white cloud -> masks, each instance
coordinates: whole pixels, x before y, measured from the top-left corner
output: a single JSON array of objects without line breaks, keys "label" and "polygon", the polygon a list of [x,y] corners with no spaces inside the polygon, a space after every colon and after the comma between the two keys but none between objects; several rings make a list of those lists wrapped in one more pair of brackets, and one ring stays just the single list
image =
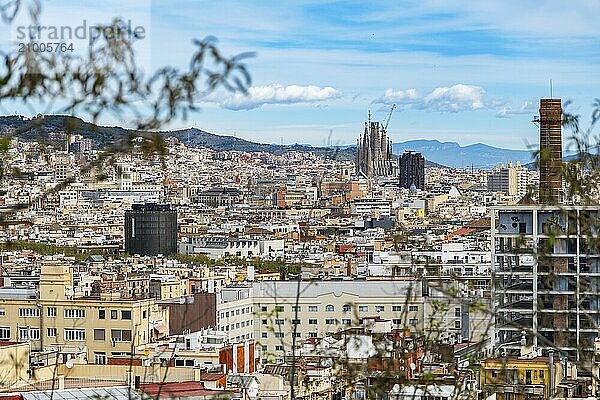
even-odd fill
[{"label": "white cloud", "polygon": [[226,98],[220,103],[223,108],[234,110],[249,110],[261,107],[266,104],[286,104],[313,103],[336,99],[341,97],[342,93],[332,87],[321,87],[313,85],[304,86],[296,85],[283,86],[279,84],[273,84],[264,86],[254,86],[249,89],[247,94],[237,93]]},{"label": "white cloud", "polygon": [[497,112],[496,117],[501,118],[509,118],[515,115],[528,114],[532,114],[532,115],[536,113],[536,106],[531,101],[525,101],[522,105],[518,107],[506,106],[502,108]]},{"label": "white cloud", "polygon": [[374,101],[377,103],[388,104],[396,103],[397,105],[404,104],[415,104],[419,102],[422,98],[416,89],[399,90],[387,89],[382,97]]},{"label": "white cloud", "polygon": [[472,110],[477,110],[486,108],[485,98],[485,90],[479,86],[461,84],[457,84],[450,87],[439,87],[427,94],[420,94],[416,89],[398,90],[387,89],[383,96],[375,100],[374,103],[387,104],[395,103],[400,108],[409,108],[421,110],[441,112],[458,112]]}]

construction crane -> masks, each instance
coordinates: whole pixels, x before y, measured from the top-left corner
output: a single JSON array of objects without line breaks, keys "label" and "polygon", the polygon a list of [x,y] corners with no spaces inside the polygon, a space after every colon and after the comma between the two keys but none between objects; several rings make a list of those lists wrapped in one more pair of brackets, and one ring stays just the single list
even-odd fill
[{"label": "construction crane", "polygon": [[388,115],[387,116],[386,121],[384,125],[384,131],[386,131],[387,133],[387,128],[391,119],[393,113],[396,108],[396,106],[397,105],[393,104],[391,110],[390,110]]}]

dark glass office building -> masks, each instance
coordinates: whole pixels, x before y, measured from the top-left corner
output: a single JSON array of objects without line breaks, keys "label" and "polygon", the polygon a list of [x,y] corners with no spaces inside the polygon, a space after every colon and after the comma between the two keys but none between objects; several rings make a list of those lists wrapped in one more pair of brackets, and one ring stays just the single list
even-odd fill
[{"label": "dark glass office building", "polygon": [[125,212],[125,251],[130,254],[146,255],[151,256],[161,254],[165,255],[177,253],[177,212],[168,204],[148,204],[136,204],[132,205],[132,209]]},{"label": "dark glass office building", "polygon": [[410,151],[405,151],[399,158],[399,183],[401,187],[409,188],[414,184],[415,188],[418,189],[423,190],[425,186],[425,172],[424,174],[425,159],[421,153]]}]

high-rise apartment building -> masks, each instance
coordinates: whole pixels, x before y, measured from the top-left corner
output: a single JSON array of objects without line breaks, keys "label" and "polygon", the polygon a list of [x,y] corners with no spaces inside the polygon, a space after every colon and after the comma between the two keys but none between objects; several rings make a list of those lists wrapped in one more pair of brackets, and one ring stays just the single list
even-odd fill
[{"label": "high-rise apartment building", "polygon": [[148,255],[149,256],[161,254],[165,255],[177,253],[177,212],[171,208],[169,204],[155,204],[147,203],[145,204],[136,204],[132,205],[132,209],[125,212],[125,251],[130,254]]},{"label": "high-rise apartment building", "polygon": [[355,164],[356,174],[367,178],[371,178],[379,176],[389,176],[393,174],[392,159],[392,145],[391,141],[387,136],[386,128],[378,122],[371,121],[369,113],[369,119],[365,124],[364,131],[357,141],[357,146]]},{"label": "high-rise apartment building", "polygon": [[523,196],[527,193],[528,179],[528,173],[527,168],[521,166],[520,161],[513,164],[510,160],[506,165],[502,164],[493,169],[488,176],[488,180],[487,185],[488,191],[495,192],[503,192],[510,196]]},{"label": "high-rise apartment building", "polygon": [[594,341],[598,336],[598,328],[600,321],[600,252],[597,245],[598,235],[597,222],[600,216],[600,206],[573,206],[519,205],[496,208],[492,214],[492,224],[497,220],[497,230],[492,230],[493,298],[495,309],[495,341],[497,349],[501,348],[510,354],[519,352],[521,336],[525,334],[527,343],[545,351],[553,349],[572,360],[589,367],[592,360]]},{"label": "high-rise apartment building", "polygon": [[562,112],[561,99],[540,99],[539,117],[534,121],[539,122],[540,134],[540,146],[539,165],[540,171],[539,194],[539,202],[543,204],[558,204],[562,199],[562,133],[561,129],[562,123]]},{"label": "high-rise apartment building", "polygon": [[406,151],[399,157],[399,183],[401,187],[410,188],[414,185],[415,188],[423,190],[425,185],[425,172],[424,174],[425,159],[420,152]]}]

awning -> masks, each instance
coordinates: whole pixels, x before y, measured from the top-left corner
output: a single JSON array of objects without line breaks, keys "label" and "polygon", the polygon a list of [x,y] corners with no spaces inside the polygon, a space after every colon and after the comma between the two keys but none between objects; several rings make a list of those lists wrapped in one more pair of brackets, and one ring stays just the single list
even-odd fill
[{"label": "awning", "polygon": [[168,332],[168,327],[162,324],[158,325],[157,324],[154,328],[158,333],[163,334],[167,334]]}]

